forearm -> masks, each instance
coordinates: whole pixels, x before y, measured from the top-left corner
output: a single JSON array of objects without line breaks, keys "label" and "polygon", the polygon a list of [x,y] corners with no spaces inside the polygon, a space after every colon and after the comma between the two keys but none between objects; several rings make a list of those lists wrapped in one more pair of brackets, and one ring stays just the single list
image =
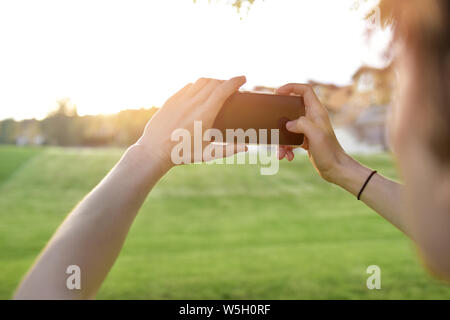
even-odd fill
[{"label": "forearm", "polygon": [[405,178],[406,186],[406,193],[408,206],[406,211],[408,224],[415,237],[415,242],[419,248],[423,259],[428,268],[434,275],[440,279],[450,283],[450,252],[449,248],[450,242],[450,169],[437,166],[417,170],[422,163],[417,160],[414,162],[410,162],[402,167]]},{"label": "forearm", "polygon": [[[370,180],[363,192],[360,199],[367,205],[403,232],[409,235],[409,232],[402,218],[403,211],[403,186],[400,184],[388,179],[377,173]],[[371,173],[373,171],[350,157],[346,155],[337,168],[336,173],[330,181],[345,189],[356,197],[361,189],[364,183]]]},{"label": "forearm", "polygon": [[[409,181],[408,190],[403,186],[380,175],[376,174],[372,177],[361,195],[361,200],[370,207],[406,234],[419,248],[426,264],[431,272],[440,279],[450,282],[450,256],[448,248],[450,241],[449,227],[450,223],[448,192],[448,175],[443,171],[436,171],[432,175],[429,171],[417,174],[417,181]],[[340,167],[339,174],[335,177],[334,182],[356,196],[372,171],[351,158],[347,156]],[[430,195],[423,202],[415,199],[421,199],[426,192]],[[414,202],[414,206],[406,205]]]},{"label": "forearm", "polygon": [[[21,299],[32,298],[43,299],[50,298],[54,299],[93,298],[117,257],[136,214],[152,187],[168,169],[162,166],[158,158],[152,158],[141,146],[134,146],[127,151],[118,163],[96,188],[90,192],[82,202],[71,212],[50,241],[18,289],[15,298]],[[67,277],[66,270],[69,265],[76,265],[80,267],[81,273],[81,290],[69,290],[66,286]]]}]

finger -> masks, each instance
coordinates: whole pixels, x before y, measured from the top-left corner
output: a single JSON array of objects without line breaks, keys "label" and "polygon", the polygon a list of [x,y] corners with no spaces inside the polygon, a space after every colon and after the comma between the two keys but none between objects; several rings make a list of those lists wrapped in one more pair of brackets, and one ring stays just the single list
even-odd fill
[{"label": "finger", "polygon": [[276,90],[276,94],[287,95],[293,93],[302,96],[305,101],[307,116],[309,112],[312,115],[325,115],[327,114],[326,110],[321,103],[317,97],[312,87],[306,84],[301,84],[291,83],[283,86]]},{"label": "finger", "polygon": [[206,78],[199,78],[191,87],[188,91],[187,93],[189,96],[193,96],[207,85],[212,79]]},{"label": "finger", "polygon": [[185,95],[189,90],[192,86],[193,84],[191,83],[189,83],[186,85],[181,89],[170,97],[168,100],[169,101],[177,100],[179,98]]},{"label": "finger", "polygon": [[217,114],[220,109],[223,105],[226,99],[230,97],[234,93],[247,81],[244,75],[239,77],[235,77],[228,80],[224,82],[220,85],[213,91],[208,99],[206,106],[212,113]]},{"label": "finger", "polygon": [[282,146],[280,146],[278,150],[278,159],[281,160],[285,157],[286,153],[286,149]]},{"label": "finger", "polygon": [[295,148],[293,146],[287,145],[282,146],[287,150],[292,150]]},{"label": "finger", "polygon": [[244,152],[248,151],[248,147],[244,144],[218,144],[212,143],[205,147],[210,149],[204,154],[203,161],[209,161],[217,159],[224,158],[234,155],[238,153]]},{"label": "finger", "polygon": [[289,162],[293,160],[294,158],[294,154],[292,150],[287,150],[286,153],[286,157]]},{"label": "finger", "polygon": [[286,122],[286,129],[291,132],[296,133],[302,133],[306,135],[307,136],[311,135],[318,129],[315,125],[311,120],[304,116],[303,116],[296,120]]},{"label": "finger", "polygon": [[238,153],[244,152],[248,151],[248,147],[244,144],[228,144],[223,147],[224,152],[223,155],[224,157],[228,157]]},{"label": "finger", "polygon": [[223,80],[211,79],[210,78],[209,82],[192,97],[192,105],[197,105],[207,100],[213,91],[224,82]]}]

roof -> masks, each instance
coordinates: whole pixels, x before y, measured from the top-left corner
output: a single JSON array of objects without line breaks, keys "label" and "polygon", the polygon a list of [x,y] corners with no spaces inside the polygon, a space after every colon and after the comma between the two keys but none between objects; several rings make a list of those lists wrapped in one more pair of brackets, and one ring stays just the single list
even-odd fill
[{"label": "roof", "polygon": [[388,67],[382,68],[377,68],[369,66],[362,66],[356,71],[352,77],[353,81],[354,80],[360,77],[361,74],[366,73],[376,73],[381,74],[385,73],[390,72],[393,66],[392,63],[387,66]]}]

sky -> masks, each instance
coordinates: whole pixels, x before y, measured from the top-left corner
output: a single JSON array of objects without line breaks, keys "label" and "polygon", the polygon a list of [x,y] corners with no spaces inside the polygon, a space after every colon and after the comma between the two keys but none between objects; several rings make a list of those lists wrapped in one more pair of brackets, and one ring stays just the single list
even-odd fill
[{"label": "sky", "polygon": [[256,85],[277,87],[289,82],[304,82],[313,80],[342,85],[350,83],[352,74],[362,65],[383,66],[382,50],[389,40],[389,31],[379,31],[369,40],[365,37],[366,23],[362,17],[374,1],[363,2],[362,8],[354,10],[354,0],[257,0],[250,10],[239,13],[224,0],[199,0],[195,3],[191,0],[87,0],[39,0],[0,0],[0,118],[42,118],[55,107],[58,99],[68,97],[77,106],[79,114],[113,113],[123,109],[159,106],[178,89],[200,77],[227,78],[238,75],[246,75],[248,82],[243,89],[250,90]]}]

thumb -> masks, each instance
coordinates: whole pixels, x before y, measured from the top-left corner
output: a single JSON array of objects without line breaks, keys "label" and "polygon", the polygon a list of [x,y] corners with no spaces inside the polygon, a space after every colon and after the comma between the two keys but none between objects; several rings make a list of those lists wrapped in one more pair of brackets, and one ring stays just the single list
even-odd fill
[{"label": "thumb", "polygon": [[307,136],[311,135],[316,128],[314,124],[309,119],[304,116],[303,116],[299,118],[299,119],[287,122],[286,125],[286,129],[291,132],[296,133],[302,133],[306,135]]},{"label": "thumb", "polygon": [[206,146],[203,156],[203,161],[209,161],[229,157],[238,153],[245,152],[248,150],[247,146],[244,144],[221,144],[211,143]]}]

